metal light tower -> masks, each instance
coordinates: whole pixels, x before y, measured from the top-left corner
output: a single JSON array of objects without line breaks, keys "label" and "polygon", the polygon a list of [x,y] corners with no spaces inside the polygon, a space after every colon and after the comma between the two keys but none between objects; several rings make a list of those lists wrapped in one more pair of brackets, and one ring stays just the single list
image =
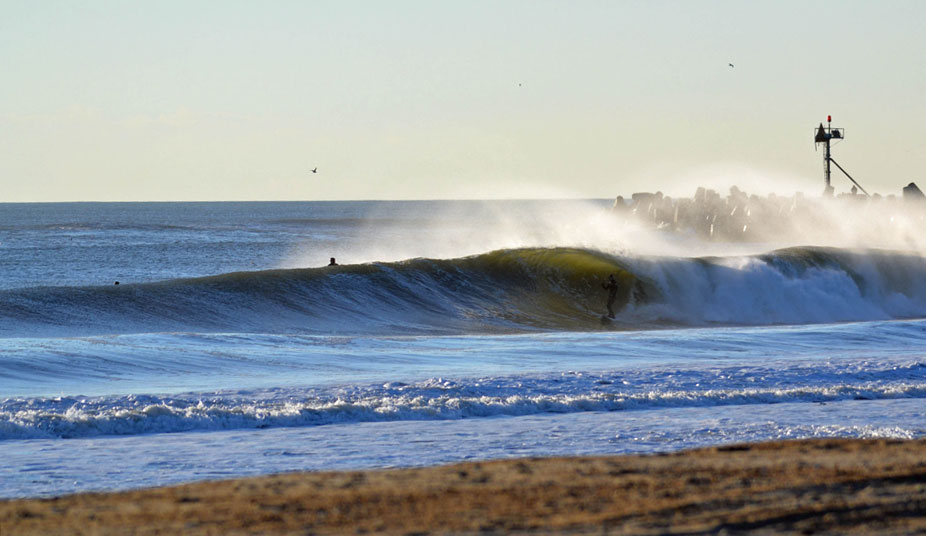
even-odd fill
[{"label": "metal light tower", "polygon": [[835,129],[831,128],[831,116],[828,115],[826,128],[821,122],[816,132],[815,139],[815,144],[824,144],[824,172],[825,186],[823,196],[833,196],[834,189],[831,184],[831,172],[830,168],[831,156],[830,140],[834,138],[839,139],[844,139],[844,134],[843,129],[839,128]]},{"label": "metal light tower", "polygon": [[831,173],[830,164],[831,162],[848,177],[851,182],[867,196],[870,195],[832,158],[831,154],[830,141],[833,139],[839,140],[844,139],[844,129],[831,127],[831,116],[828,114],[826,127],[821,123],[816,130],[815,139],[815,144],[824,144],[824,168],[825,188],[823,194],[829,197],[833,195],[834,189],[831,184]]}]

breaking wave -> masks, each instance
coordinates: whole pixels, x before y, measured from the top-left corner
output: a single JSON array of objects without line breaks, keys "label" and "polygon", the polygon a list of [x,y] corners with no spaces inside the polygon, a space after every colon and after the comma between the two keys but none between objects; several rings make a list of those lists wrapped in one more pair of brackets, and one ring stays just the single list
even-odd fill
[{"label": "breaking wave", "polygon": [[607,329],[641,329],[664,326],[759,325],[818,323],[926,317],[926,259],[917,255],[877,250],[847,250],[809,247],[779,250],[761,255],[690,258],[617,255],[585,248],[527,248],[502,250],[451,260],[425,259],[320,268],[231,273],[207,277],[105,287],[43,287],[0,291],[0,337],[34,337],[166,332],[239,332],[378,335],[419,335],[601,329],[606,297],[600,283],[611,273],[620,281],[617,318]]}]

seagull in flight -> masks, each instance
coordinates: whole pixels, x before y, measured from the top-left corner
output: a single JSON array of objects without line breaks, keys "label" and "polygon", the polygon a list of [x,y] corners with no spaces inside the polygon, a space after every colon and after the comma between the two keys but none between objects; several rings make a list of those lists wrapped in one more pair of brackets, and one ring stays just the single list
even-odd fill
[{"label": "seagull in flight", "polygon": [[729,67],[733,68],[734,66],[734,64],[730,63],[728,63]]},{"label": "seagull in flight", "polygon": [[317,167],[315,167],[315,168],[310,171],[314,174],[315,173],[317,173]]}]

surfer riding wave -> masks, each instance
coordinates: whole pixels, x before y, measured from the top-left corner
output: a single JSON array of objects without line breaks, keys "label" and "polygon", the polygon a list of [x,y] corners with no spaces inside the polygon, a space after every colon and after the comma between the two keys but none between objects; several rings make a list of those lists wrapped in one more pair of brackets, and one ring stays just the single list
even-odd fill
[{"label": "surfer riding wave", "polygon": [[608,290],[607,308],[609,318],[614,319],[615,317],[615,313],[613,307],[614,303],[616,300],[618,288],[618,284],[613,274],[610,274],[607,281],[602,284],[603,289]]}]

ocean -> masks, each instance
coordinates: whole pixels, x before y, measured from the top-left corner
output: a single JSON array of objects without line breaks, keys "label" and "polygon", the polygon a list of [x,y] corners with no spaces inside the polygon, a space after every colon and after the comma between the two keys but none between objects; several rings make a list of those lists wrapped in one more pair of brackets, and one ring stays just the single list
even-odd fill
[{"label": "ocean", "polygon": [[[820,232],[730,243],[632,224],[611,210],[611,200],[549,201],[266,202],[0,204],[0,498],[50,496],[83,491],[116,490],[291,471],[396,467],[527,456],[650,453],[730,443],[816,437],[926,437],[926,262],[915,243],[906,248],[886,230],[853,242],[820,240]],[[619,282],[615,320],[605,320],[607,293],[601,285],[611,273]]]}]

